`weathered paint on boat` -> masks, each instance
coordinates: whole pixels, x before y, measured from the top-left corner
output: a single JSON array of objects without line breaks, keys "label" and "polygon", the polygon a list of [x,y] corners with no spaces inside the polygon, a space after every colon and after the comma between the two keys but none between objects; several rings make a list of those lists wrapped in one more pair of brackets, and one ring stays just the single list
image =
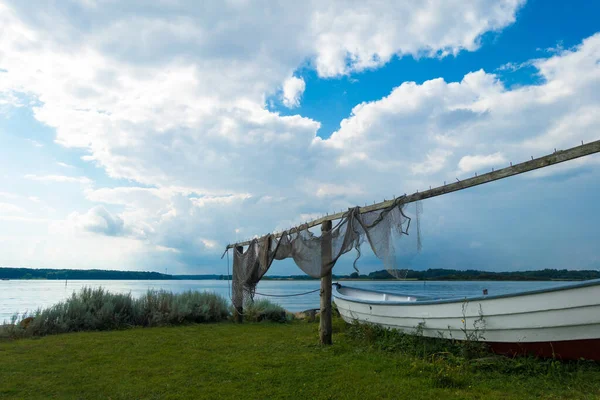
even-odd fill
[{"label": "weathered paint on boat", "polygon": [[418,330],[428,337],[441,337],[465,340],[467,335],[474,336],[487,343],[496,352],[510,355],[532,353],[542,357],[555,357],[563,359],[577,359],[581,358],[600,360],[600,280],[594,280],[542,290],[505,295],[485,296],[457,299],[430,299],[351,288],[337,284],[333,289],[333,297],[343,319],[348,322],[356,320],[414,333]]}]

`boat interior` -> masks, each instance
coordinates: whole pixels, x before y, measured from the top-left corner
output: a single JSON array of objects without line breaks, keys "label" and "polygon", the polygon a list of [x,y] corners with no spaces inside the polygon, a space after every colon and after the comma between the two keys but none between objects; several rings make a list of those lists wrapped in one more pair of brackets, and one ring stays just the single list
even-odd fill
[{"label": "boat interior", "polygon": [[373,301],[395,301],[412,302],[417,301],[418,298],[414,296],[398,295],[380,292],[363,290],[344,286],[339,286],[337,290],[341,294],[346,296],[353,297],[364,300]]}]

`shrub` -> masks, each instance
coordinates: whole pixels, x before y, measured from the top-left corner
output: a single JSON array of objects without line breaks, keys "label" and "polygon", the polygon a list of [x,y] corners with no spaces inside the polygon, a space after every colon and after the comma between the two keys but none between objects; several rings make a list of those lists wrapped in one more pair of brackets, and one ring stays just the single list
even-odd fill
[{"label": "shrub", "polygon": [[248,321],[257,322],[265,321],[280,322],[284,322],[288,321],[288,316],[284,308],[277,304],[272,302],[267,299],[260,299],[253,301],[248,301],[244,306],[244,319]]},{"label": "shrub", "polygon": [[161,290],[150,290],[142,297],[135,299],[130,294],[113,294],[101,288],[83,288],[78,292],[74,292],[70,298],[51,307],[37,310],[27,324],[23,324],[26,316],[14,316],[10,324],[5,326],[2,335],[10,337],[31,336],[40,336],[61,333],[81,331],[122,329],[134,326],[155,326],[191,323],[216,322],[226,319],[229,314],[227,301],[222,297],[214,293],[191,291],[175,294]]}]

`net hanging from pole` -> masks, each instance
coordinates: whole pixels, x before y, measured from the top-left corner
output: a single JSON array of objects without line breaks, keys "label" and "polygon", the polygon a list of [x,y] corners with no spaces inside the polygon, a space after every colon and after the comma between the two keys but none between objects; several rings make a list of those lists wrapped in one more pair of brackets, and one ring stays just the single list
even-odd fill
[{"label": "net hanging from pole", "polygon": [[[292,231],[284,232],[278,240],[272,235],[252,240],[245,252],[241,252],[234,247],[234,266],[232,287],[235,298],[253,299],[257,284],[269,269],[273,261],[292,258],[297,266],[308,275],[314,278],[321,278],[329,273],[340,256],[354,249],[358,252],[353,267],[358,272],[357,263],[361,256],[361,247],[366,241],[378,259],[382,261],[385,269],[394,277],[401,278],[405,272],[398,268],[394,243],[396,239],[408,234],[412,219],[405,214],[405,205],[401,196],[391,207],[360,214],[359,207],[349,209],[332,229],[317,236],[309,230],[307,224]],[[325,240],[331,242],[332,261],[327,265],[321,266],[322,247]],[[423,209],[419,201],[416,205],[417,251],[421,249],[420,215]]]}]

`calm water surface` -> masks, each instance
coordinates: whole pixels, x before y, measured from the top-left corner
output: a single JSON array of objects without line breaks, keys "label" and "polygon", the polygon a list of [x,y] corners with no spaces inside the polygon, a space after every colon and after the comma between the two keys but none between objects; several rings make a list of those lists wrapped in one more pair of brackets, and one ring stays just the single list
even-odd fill
[{"label": "calm water surface", "polygon": [[[83,287],[103,287],[111,292],[130,293],[135,297],[142,295],[149,289],[162,289],[176,293],[188,290],[211,291],[229,298],[229,282],[216,280],[192,281],[136,281],[76,280],[70,281],[65,285],[65,281],[43,280],[12,280],[8,281],[0,281],[0,322],[7,320],[15,313],[33,312],[40,307],[48,307],[66,298]],[[406,294],[445,298],[472,296],[480,295],[486,287],[491,295],[512,293],[558,286],[566,284],[565,282],[443,282],[393,281],[349,281],[341,283],[354,287]],[[257,293],[285,295],[309,291],[320,287],[319,281],[263,281],[258,284]],[[296,297],[269,297],[290,311],[298,311],[319,307],[319,292]]]}]

